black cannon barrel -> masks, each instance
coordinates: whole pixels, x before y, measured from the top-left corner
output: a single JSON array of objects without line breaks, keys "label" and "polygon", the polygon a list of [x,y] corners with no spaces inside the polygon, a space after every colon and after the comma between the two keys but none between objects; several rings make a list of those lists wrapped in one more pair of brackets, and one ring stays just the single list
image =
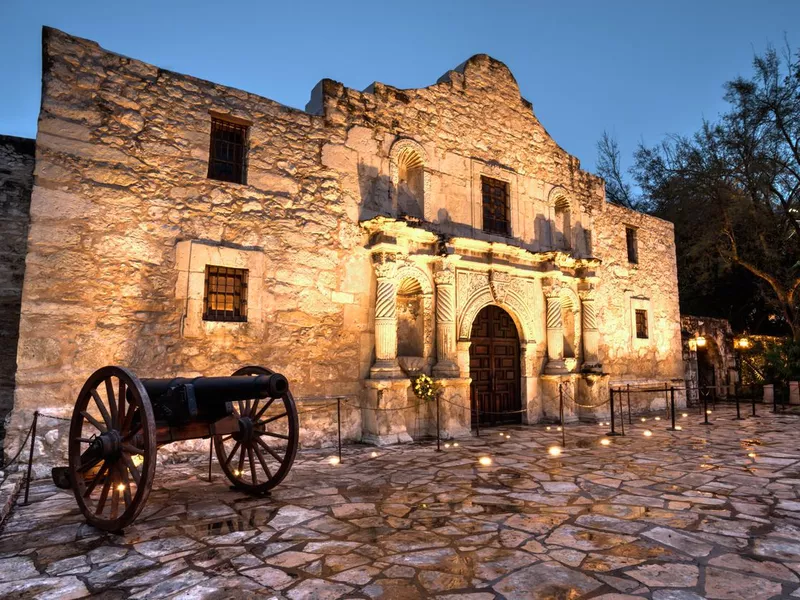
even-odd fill
[{"label": "black cannon barrel", "polygon": [[141,381],[152,401],[159,399],[173,389],[191,384],[194,389],[194,395],[199,405],[209,403],[223,402],[272,397],[277,398],[282,396],[288,391],[289,385],[286,377],[278,373],[270,375],[184,378],[162,379],[142,379]]}]

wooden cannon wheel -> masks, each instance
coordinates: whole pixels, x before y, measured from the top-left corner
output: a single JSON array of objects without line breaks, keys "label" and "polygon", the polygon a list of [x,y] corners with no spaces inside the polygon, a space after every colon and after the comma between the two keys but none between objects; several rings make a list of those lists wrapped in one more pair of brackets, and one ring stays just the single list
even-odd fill
[{"label": "wooden cannon wheel", "polygon": [[[239,433],[214,436],[214,445],[218,460],[224,472],[235,488],[254,494],[264,494],[279,484],[288,473],[294,461],[299,441],[299,424],[297,411],[292,394],[288,391],[280,399],[271,398],[234,402],[235,415],[239,420]],[[273,371],[257,366],[247,366],[236,371],[232,376],[253,375],[272,375]]]},{"label": "wooden cannon wheel", "polygon": [[92,526],[108,531],[119,531],[132,522],[141,511],[151,490],[156,464],[156,429],[151,403],[141,382],[133,373],[122,367],[106,366],[91,375],[82,388],[74,407],[69,434],[68,447],[70,483],[81,511]]}]

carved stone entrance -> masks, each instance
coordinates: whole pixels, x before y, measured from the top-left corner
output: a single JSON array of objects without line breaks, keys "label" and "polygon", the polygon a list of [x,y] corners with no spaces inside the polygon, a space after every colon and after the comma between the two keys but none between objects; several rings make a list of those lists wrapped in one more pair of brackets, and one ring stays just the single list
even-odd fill
[{"label": "carved stone entrance", "polygon": [[521,411],[508,415],[497,414],[521,410],[520,383],[520,345],[517,329],[510,315],[499,307],[491,305],[482,309],[475,318],[472,328],[469,352],[470,362],[472,423],[479,419],[481,424],[512,423],[520,423],[522,419]]}]

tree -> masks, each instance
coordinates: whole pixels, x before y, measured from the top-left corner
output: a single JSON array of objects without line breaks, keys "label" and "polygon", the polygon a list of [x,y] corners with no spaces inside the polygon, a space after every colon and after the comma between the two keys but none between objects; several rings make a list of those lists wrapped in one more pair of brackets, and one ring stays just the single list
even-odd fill
[{"label": "tree", "polygon": [[619,147],[616,138],[604,131],[597,145],[598,156],[597,167],[598,174],[606,181],[606,197],[608,201],[630,208],[635,208],[636,203],[633,198],[630,184],[626,182],[622,172]]},{"label": "tree", "polygon": [[719,286],[725,280],[738,282],[740,298],[749,312],[758,311],[790,329],[795,340],[800,341],[800,205],[800,52],[793,57],[788,49],[781,55],[771,48],[753,60],[754,74],[749,78],[737,78],[727,84],[725,96],[730,108],[715,122],[706,122],[694,136],[672,136],[654,148],[641,145],[636,152],[632,173],[651,211],[675,223],[683,309],[686,296],[721,298],[720,289],[702,289],[710,284]]}]

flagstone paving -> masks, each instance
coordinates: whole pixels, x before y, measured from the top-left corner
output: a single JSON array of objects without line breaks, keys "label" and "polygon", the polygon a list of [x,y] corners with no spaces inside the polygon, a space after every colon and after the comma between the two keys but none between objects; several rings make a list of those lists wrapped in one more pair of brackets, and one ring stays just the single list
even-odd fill
[{"label": "flagstone paving", "polygon": [[[341,465],[331,466],[328,451],[301,451],[291,476],[267,499],[252,498],[231,490],[218,470],[209,484],[203,457],[158,467],[155,487],[139,520],[121,535],[104,534],[84,524],[71,495],[44,481],[33,484],[29,506],[16,506],[0,533],[0,597],[70,599],[94,594],[103,598],[273,598],[334,600],[338,598],[475,600],[539,598],[619,600],[644,597],[660,600],[800,598],[800,416],[768,414],[736,422],[730,410],[716,410],[710,427],[703,426],[695,412],[680,420],[684,431],[668,432],[666,421],[637,422],[608,447],[598,444],[606,428],[585,424],[567,426],[567,447],[561,456],[551,457],[546,448],[561,441],[556,428],[514,426],[488,429],[438,454],[430,443],[378,449],[364,446],[346,447]],[[493,458],[490,467],[477,463],[483,455]],[[641,435],[645,428],[652,428],[652,438]]]}]

